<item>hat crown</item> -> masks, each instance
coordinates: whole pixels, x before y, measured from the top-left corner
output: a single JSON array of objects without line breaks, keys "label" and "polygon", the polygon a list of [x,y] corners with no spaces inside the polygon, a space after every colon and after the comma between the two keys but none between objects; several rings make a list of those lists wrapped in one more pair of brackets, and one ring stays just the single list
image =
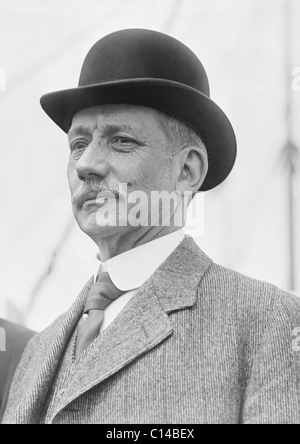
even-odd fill
[{"label": "hat crown", "polygon": [[177,82],[194,88],[209,96],[209,85],[207,76],[203,66],[194,53],[186,46],[174,38],[158,32],[139,29],[131,29],[116,32],[101,39],[91,48],[84,61],[79,80],[79,87],[109,82],[150,78]]}]

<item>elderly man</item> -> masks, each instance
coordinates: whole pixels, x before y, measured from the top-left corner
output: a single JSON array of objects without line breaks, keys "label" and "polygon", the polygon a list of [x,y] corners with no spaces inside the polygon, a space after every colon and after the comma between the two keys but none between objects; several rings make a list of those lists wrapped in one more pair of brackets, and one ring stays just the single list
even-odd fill
[{"label": "elderly man", "polygon": [[[42,108],[69,136],[70,155],[68,175],[75,218],[81,228],[99,247],[99,268],[80,293],[71,309],[44,331],[33,338],[26,349],[13,381],[4,420],[4,424],[151,423],[173,424],[204,423],[300,423],[300,356],[299,351],[300,301],[267,283],[259,282],[217,265],[201,251],[192,238],[184,235],[185,212],[177,219],[178,210],[188,204],[198,191],[207,191],[219,185],[230,173],[236,157],[236,146],[234,132],[226,116],[210,98],[207,77],[199,59],[185,46],[167,35],[145,30],[127,30],[112,34],[102,39],[91,49],[84,62],[78,88],[52,93],[42,97]],[[164,198],[155,207],[155,192],[164,193]],[[163,208],[166,198],[176,195],[172,205]]]}]

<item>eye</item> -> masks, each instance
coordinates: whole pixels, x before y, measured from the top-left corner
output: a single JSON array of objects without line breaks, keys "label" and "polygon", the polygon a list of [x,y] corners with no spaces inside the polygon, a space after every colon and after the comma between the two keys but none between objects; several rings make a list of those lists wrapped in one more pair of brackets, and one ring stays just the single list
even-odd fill
[{"label": "eye", "polygon": [[85,149],[87,145],[87,143],[83,141],[75,141],[71,143],[70,146],[71,153],[73,153],[75,151],[79,151]]},{"label": "eye", "polygon": [[128,150],[135,148],[138,144],[139,145],[137,141],[128,137],[124,136],[117,136],[113,138],[112,142],[113,146],[117,149],[123,150],[123,151],[127,149]]}]

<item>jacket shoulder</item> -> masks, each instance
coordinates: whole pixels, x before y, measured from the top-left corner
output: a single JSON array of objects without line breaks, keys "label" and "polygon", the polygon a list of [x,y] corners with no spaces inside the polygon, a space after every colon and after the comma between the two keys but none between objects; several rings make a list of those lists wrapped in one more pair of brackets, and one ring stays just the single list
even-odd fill
[{"label": "jacket shoulder", "polygon": [[259,312],[263,312],[271,310],[278,305],[285,307],[287,311],[293,311],[294,308],[300,307],[300,299],[288,292],[279,288],[273,284],[255,279],[220,265],[213,263],[204,278],[202,285],[209,286],[209,288],[220,296],[221,300],[240,306],[242,310],[246,310],[252,307]]},{"label": "jacket shoulder", "polygon": [[15,361],[20,359],[25,347],[31,338],[36,334],[31,330],[17,324],[12,323],[2,319],[0,319],[0,328],[2,333],[2,337],[4,348],[3,352],[1,352],[0,369],[5,365],[9,364],[14,365]]},{"label": "jacket shoulder", "polygon": [[270,283],[251,278],[240,273],[213,263],[199,284],[199,304],[201,313],[208,306],[209,312],[214,314],[215,319],[219,321],[231,331],[235,330],[237,336],[242,343],[247,344],[252,347],[254,353],[263,337],[272,324],[279,332],[285,330],[282,336],[288,334],[290,338],[294,330],[300,326],[300,299]]},{"label": "jacket shoulder", "polygon": [[1,347],[0,356],[0,421],[2,416],[8,395],[10,387],[12,381],[17,367],[21,359],[24,350],[27,344],[34,335],[34,332],[24,327],[7,321],[0,318]]},{"label": "jacket shoulder", "polygon": [[[213,341],[217,344],[223,344],[223,348],[232,347],[232,357],[236,356],[239,361],[243,363],[241,374],[241,379],[245,387],[249,380],[255,360],[261,350],[262,355],[270,347],[274,352],[274,356],[280,356],[288,351],[292,351],[292,340],[296,341],[300,326],[300,298],[293,295],[279,288],[272,284],[254,279],[237,272],[216,264],[212,264],[200,283],[198,289],[198,317],[203,325],[203,320],[208,319],[210,329],[214,335]],[[280,350],[280,352],[276,355],[275,350]]]}]

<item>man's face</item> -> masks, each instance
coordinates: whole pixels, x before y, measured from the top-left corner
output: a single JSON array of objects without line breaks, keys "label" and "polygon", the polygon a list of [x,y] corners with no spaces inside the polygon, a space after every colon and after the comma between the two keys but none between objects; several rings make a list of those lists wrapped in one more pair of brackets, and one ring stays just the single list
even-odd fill
[{"label": "man's face", "polygon": [[114,226],[99,227],[97,216],[101,210],[101,205],[97,197],[101,191],[112,191],[119,200],[123,199],[118,194],[119,184],[127,184],[127,196],[134,191],[141,191],[150,196],[151,190],[172,192],[175,188],[175,181],[172,172],[172,151],[168,137],[159,123],[159,117],[157,112],[151,108],[127,105],[106,105],[81,111],[75,115],[69,132],[70,154],[68,166],[68,176],[73,206],[74,215],[81,229],[93,238],[104,237],[120,230],[127,230],[131,228]]}]

